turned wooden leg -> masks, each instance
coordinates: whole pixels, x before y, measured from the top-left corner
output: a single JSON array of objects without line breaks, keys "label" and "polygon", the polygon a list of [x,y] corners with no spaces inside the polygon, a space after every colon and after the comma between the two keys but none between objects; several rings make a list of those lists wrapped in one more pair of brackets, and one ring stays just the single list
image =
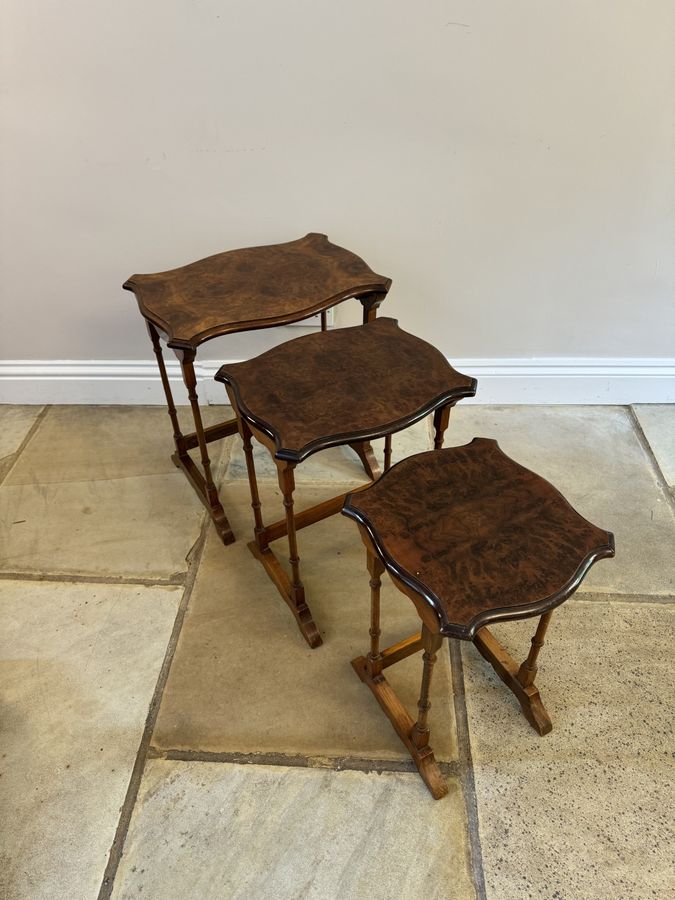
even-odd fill
[{"label": "turned wooden leg", "polygon": [[246,423],[239,415],[238,422],[239,431],[242,439],[251,496],[251,505],[253,512],[255,525],[254,532],[257,545],[261,551],[267,550],[268,544],[265,528],[263,521],[253,454],[251,430]]},{"label": "turned wooden leg", "polygon": [[[362,656],[352,660],[351,664],[358,676],[369,688],[411,756],[422,778],[435,799],[440,799],[448,793],[448,785],[429,745],[429,729],[427,723],[431,674],[442,639],[440,634],[432,632],[424,626],[421,635],[415,635],[384,650],[379,649],[379,572],[368,560],[371,573],[371,597],[373,601],[373,610],[371,614],[371,650],[367,657]],[[424,648],[424,664],[422,684],[418,708],[418,719],[415,723],[383,674],[384,669],[408,657]]]},{"label": "turned wooden leg", "polygon": [[205,438],[203,424],[196,389],[197,382],[193,364],[194,356],[190,357],[185,353],[181,362],[184,381],[188,391],[188,397],[191,405],[204,474],[207,494],[212,507],[220,505],[215,484],[212,476],[210,459]]},{"label": "turned wooden leg", "polygon": [[391,467],[392,445],[392,434],[385,435],[384,452],[384,472],[388,471]]},{"label": "turned wooden leg", "polygon": [[534,684],[537,671],[537,667],[536,662],[540,651],[544,644],[545,635],[553,613],[553,611],[549,611],[541,616],[535,634],[531,640],[531,647],[527,658],[520,666],[517,677],[521,684],[526,688]]},{"label": "turned wooden leg", "polygon": [[320,314],[321,322],[321,331],[326,332],[328,327],[327,324],[327,311],[323,310]]},{"label": "turned wooden leg", "polygon": [[159,370],[162,384],[167,404],[167,411],[172,424],[174,441],[177,453],[181,456],[187,456],[187,450],[184,444],[184,437],[181,431],[170,385],[163,356],[159,335],[156,329],[150,322],[146,321],[147,328],[151,339]]},{"label": "turned wooden leg", "polygon": [[285,512],[289,550],[289,560],[292,572],[291,587],[293,596],[297,605],[304,603],[304,587],[300,579],[299,568],[299,560],[294,512],[294,506],[293,495],[295,487],[294,476],[294,466],[286,462],[278,463],[278,478],[283,497],[283,504]]},{"label": "turned wooden leg", "polygon": [[295,487],[294,474],[294,465],[283,461],[277,461],[278,479],[282,494],[286,521],[286,531],[289,548],[289,560],[291,568],[291,578],[289,582],[284,576],[280,577],[275,571],[274,556],[270,550],[257,554],[280,589],[284,598],[295,616],[299,627],[310,647],[315,648],[323,642],[305,599],[305,591],[300,577],[293,495]]},{"label": "turned wooden leg", "polygon": [[449,421],[451,405],[446,405],[434,411],[434,449],[438,450],[442,448],[444,439],[444,434],[447,428]]},{"label": "turned wooden leg", "polygon": [[429,697],[432,673],[443,638],[440,633],[432,631],[423,623],[421,635],[421,642],[424,649],[423,656],[423,672],[418,707],[418,717],[410,732],[409,740],[413,758],[422,778],[435,799],[440,799],[448,793],[448,785],[440,770],[429,742],[430,730],[428,724],[428,713],[431,705]]},{"label": "turned wooden leg", "polygon": [[367,552],[367,564],[370,575],[371,601],[371,620],[369,632],[370,636],[370,651],[367,657],[370,677],[375,678],[381,674],[383,657],[380,651],[380,638],[381,634],[380,623],[380,601],[381,577],[384,571],[384,566],[379,557]]},{"label": "turned wooden leg", "polygon": [[481,628],[473,638],[475,645],[483,656],[492,666],[499,677],[515,695],[527,720],[538,733],[543,736],[552,730],[552,722],[542,700],[538,689],[534,683],[536,672],[536,661],[552,612],[548,612],[541,617],[537,630],[532,640],[530,652],[527,658],[520,666],[486,627]]},{"label": "turned wooden leg", "polygon": [[[375,480],[382,474],[370,442],[366,442],[352,443],[349,446],[356,452],[360,459],[366,473],[371,480]],[[377,310],[381,303],[386,298],[386,292],[378,292],[365,295],[358,298],[362,306],[363,312],[363,324],[373,321],[377,315]]]},{"label": "turned wooden leg", "polygon": [[[194,419],[196,433],[204,475],[204,482],[202,492],[205,502],[220,538],[226,544],[232,543],[235,539],[224,511],[219,499],[218,492],[212,477],[211,466],[196,389],[196,377],[194,369],[194,352],[181,351],[179,355],[184,381],[186,385]],[[197,486],[193,480],[193,486]]]},{"label": "turned wooden leg", "polygon": [[437,658],[437,653],[442,643],[442,635],[430,631],[424,624],[422,630],[422,641],[424,649],[423,658],[423,672],[421,688],[418,703],[418,718],[412,731],[411,738],[414,744],[419,750],[428,746],[430,730],[427,721],[430,707],[429,694],[433,669]]}]

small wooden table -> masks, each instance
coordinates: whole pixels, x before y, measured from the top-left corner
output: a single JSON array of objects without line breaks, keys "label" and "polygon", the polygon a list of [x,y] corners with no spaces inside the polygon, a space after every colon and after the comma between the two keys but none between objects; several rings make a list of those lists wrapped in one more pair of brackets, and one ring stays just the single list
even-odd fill
[{"label": "small wooden table", "polygon": [[[351,662],[360,679],[367,684],[413,758],[422,777],[435,799],[444,796],[448,789],[429,745],[429,691],[432,669],[444,636],[472,641],[517,698],[528,721],[542,736],[553,728],[535,684],[536,662],[553,609],[567,599],[578,587],[592,565],[601,558],[614,556],[614,535],[595,526],[580,516],[551,484],[506,456],[494,440],[475,438],[469,445],[415,455],[396,465],[372,486],[347,496],[342,513],[356,520],[366,549],[371,589],[370,653]],[[385,569],[397,587],[413,601],[422,622],[421,632],[387,649],[380,649],[380,578]],[[416,723],[393,692],[382,671],[423,648],[422,682]],[[519,665],[486,627],[491,622],[541,616],[526,660]]]},{"label": "small wooden table", "polygon": [[[234,538],[213,480],[207,444],[238,432],[236,418],[204,429],[197,395],[194,362],[198,347],[206,341],[223,335],[293,323],[321,312],[322,329],[326,331],[326,310],[347,299],[356,297],[362,304],[364,322],[372,320],[391,285],[390,279],[374,273],[360,257],[328,241],[326,235],[311,232],[301,239],[281,244],[235,250],[218,254],[166,272],[131,276],[122,286],[135,294],[140,311],[146,322],[157,361],[173,430],[175,449],[172,460],[183,471],[209,512],[220,537],[225,544],[233,542]],[[161,349],[160,336],[179,358],[195,424],[195,432],[186,435],[181,432]],[[369,444],[362,443],[354,446],[371,478],[378,474],[377,464]],[[203,474],[191,459],[189,451],[199,446]]]},{"label": "small wooden table", "polygon": [[[296,531],[340,511],[345,498],[343,494],[296,514],[294,510],[295,467],[309,456],[325,448],[385,437],[384,469],[390,468],[392,435],[434,412],[435,447],[441,447],[451,407],[461,398],[475,395],[476,380],[454,370],[440,352],[427,343],[399,329],[395,319],[380,318],[363,325],[305,336],[285,343],[247,362],[222,366],[215,379],[224,383],[237,416],[245,452],[255,524],[255,540],[248,545],[255,557],[259,559],[296,618],[300,631],[312,648],[323,643],[308,606],[300,576]],[[263,523],[250,437],[254,436],[274,455],[286,518],[268,526]],[[269,544],[287,534],[292,578],[287,575]]]}]

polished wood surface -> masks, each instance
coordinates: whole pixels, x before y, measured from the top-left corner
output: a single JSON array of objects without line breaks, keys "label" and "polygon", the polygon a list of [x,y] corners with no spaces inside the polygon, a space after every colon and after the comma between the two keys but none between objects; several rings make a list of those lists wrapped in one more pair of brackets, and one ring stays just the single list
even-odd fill
[{"label": "polished wood surface", "polygon": [[519,618],[542,613],[559,604],[574,591],[594,561],[614,554],[612,535],[586,521],[549,482],[505,456],[494,439],[476,438],[466,446],[415,455],[397,464],[369,489],[347,498],[343,512],[364,525],[390,573],[424,600],[436,616],[441,633],[470,640],[480,627],[496,620]]},{"label": "polished wood surface", "polygon": [[426,342],[403,331],[394,319],[379,318],[365,325],[308,335],[285,343],[249,361],[223,365],[215,377],[227,385],[232,402],[252,426],[266,434],[274,443],[275,458],[297,463],[319,450],[356,441],[379,438],[407,427],[434,410],[475,394],[476,380],[454,370],[438,350]]},{"label": "polished wood surface", "polygon": [[[458,399],[475,394],[476,380],[455,371],[434,347],[402,331],[393,319],[376,319],[362,325],[333,332],[322,332],[290,341],[246,363],[222,366],[216,378],[224,383],[238,419],[245,452],[254,521],[255,541],[248,545],[256,558],[260,561],[294,615],[301,633],[312,648],[321,645],[321,636],[309,610],[301,577],[297,531],[340,511],[344,502],[344,495],[329,499],[310,509],[295,511],[295,467],[310,454],[330,446],[343,445],[393,434],[442,407],[448,411],[434,418],[436,441],[440,447],[449,419],[449,409]],[[263,521],[250,437],[255,437],[274,456],[285,513],[285,518],[267,526]],[[290,578],[269,544],[285,536],[288,540]],[[386,440],[385,469],[390,465],[391,441]]]},{"label": "polished wood surface", "polygon": [[[594,561],[614,555],[614,537],[581,517],[551,484],[507,457],[493,440],[477,438],[463,447],[441,450],[446,415],[436,413],[436,450],[414,455],[390,469],[376,483],[347,496],[342,513],[356,520],[366,550],[371,592],[370,652],[351,661],[356,673],[369,688],[412,757],[431,794],[439,800],[449,789],[430,747],[429,693],[435,657],[444,636],[471,640],[519,702],[526,719],[541,736],[553,727],[535,682],[538,658],[554,609],[575,590]],[[413,601],[422,622],[422,632],[384,650],[379,650],[381,574],[387,570],[396,586]],[[415,723],[387,681],[384,668],[424,649],[418,716]],[[487,622],[540,615],[527,657],[519,665],[488,629]]]},{"label": "polished wood surface", "polygon": [[330,242],[325,234],[311,233],[302,238],[286,243],[226,251],[166,272],[133,275],[122,286],[135,294],[142,315],[165,335],[170,347],[178,349],[195,349],[205,341],[221,335],[291,323],[325,310],[348,298],[361,298],[366,313],[383,299],[391,284],[391,280],[373,272],[359,256]]},{"label": "polished wood surface", "polygon": [[[360,257],[329,242],[324,234],[308,234],[304,238],[286,243],[224,252],[170,271],[146,275],[134,275],[125,282],[124,288],[134,293],[150,334],[171,421],[175,447],[172,460],[183,472],[208,511],[221,540],[227,545],[235,540],[212,476],[208,444],[238,432],[236,418],[205,429],[199,404],[194,364],[198,345],[220,335],[296,322],[320,310],[322,332],[327,330],[326,309],[352,296],[361,302],[364,323],[373,321],[391,283],[389,279],[372,272]],[[193,415],[195,431],[188,434],[181,433],[161,345],[161,338],[167,341],[179,360]],[[351,445],[359,456],[369,478],[378,477],[380,471],[371,446],[366,442],[356,442]],[[197,448],[200,454],[201,470],[188,452]]]}]

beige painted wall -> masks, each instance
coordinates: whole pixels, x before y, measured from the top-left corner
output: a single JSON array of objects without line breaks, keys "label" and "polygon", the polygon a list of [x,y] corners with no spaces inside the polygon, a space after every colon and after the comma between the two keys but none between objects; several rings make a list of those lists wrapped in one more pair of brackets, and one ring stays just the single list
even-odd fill
[{"label": "beige painted wall", "polygon": [[[374,268],[395,279],[387,309],[402,325],[437,344],[450,357],[644,357],[673,355],[675,144],[675,4],[670,0],[498,0],[451,2],[396,0],[298,0],[255,2],[189,0],[4,0],[2,30],[3,119],[1,237],[2,357],[17,359],[140,359],[150,355],[132,296],[119,289],[131,272],[165,269],[224,248],[288,240],[314,229],[361,253]],[[240,358],[279,338],[258,333],[207,348],[208,357]]]}]

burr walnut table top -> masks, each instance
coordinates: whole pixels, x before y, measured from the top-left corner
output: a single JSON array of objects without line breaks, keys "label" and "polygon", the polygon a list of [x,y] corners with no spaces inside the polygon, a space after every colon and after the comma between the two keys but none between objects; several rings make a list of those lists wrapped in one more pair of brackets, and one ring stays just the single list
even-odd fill
[{"label": "burr walnut table top", "polygon": [[176,269],[160,273],[132,275],[123,286],[135,294],[142,315],[167,336],[169,346],[178,349],[195,349],[206,340],[225,334],[295,322],[329,308],[345,299],[376,293],[387,294],[391,280],[373,272],[359,256],[328,241],[325,234],[311,233],[297,240],[280,244],[234,250],[217,254]]},{"label": "burr walnut table top", "polygon": [[549,482],[505,456],[494,439],[476,438],[465,446],[422,453],[403,460],[371,486],[346,498],[343,514],[355,519],[366,531],[387,569],[413,598],[418,597],[435,611],[442,634],[469,639],[483,626],[495,620],[521,618],[545,612],[564,601],[576,589],[592,564],[600,558],[614,556],[613,534],[596,527],[583,518]]},{"label": "burr walnut table top", "polygon": [[380,318],[363,325],[312,334],[289,341],[245,362],[223,365],[215,377],[226,384],[242,416],[272,439],[276,448],[275,458],[297,463],[319,450],[332,446],[381,437],[405,428],[437,408],[475,394],[476,380],[454,370],[440,352],[428,343],[401,330],[393,318]]}]

